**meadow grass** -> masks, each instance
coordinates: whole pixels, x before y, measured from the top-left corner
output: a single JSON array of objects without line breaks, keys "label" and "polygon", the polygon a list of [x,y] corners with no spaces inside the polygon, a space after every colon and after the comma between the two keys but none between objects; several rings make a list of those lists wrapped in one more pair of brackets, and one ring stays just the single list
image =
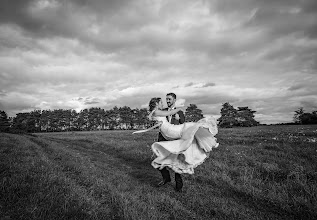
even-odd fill
[{"label": "meadow grass", "polygon": [[260,126],[251,128],[220,129],[217,136],[220,146],[212,151],[209,158],[203,164],[196,168],[194,175],[183,175],[184,189],[182,193],[174,192],[174,181],[161,188],[154,187],[161,179],[160,173],[150,165],[153,158],[150,146],[157,138],[157,131],[134,135],[129,131],[68,132],[60,133],[46,133],[27,135],[18,135],[1,133],[0,144],[0,219],[317,219],[317,137],[317,126]]}]

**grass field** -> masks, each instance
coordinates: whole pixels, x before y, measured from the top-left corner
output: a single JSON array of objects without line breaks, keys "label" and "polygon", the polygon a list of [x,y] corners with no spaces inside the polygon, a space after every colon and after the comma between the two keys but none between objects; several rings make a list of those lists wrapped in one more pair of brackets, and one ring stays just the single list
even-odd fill
[{"label": "grass field", "polygon": [[194,175],[183,175],[184,191],[180,193],[174,191],[174,181],[161,188],[154,187],[161,179],[160,173],[149,165],[153,159],[150,146],[157,138],[157,131],[132,136],[131,131],[68,132],[62,133],[47,133],[28,135],[0,134],[0,219],[200,219],[317,219],[317,126],[260,126],[251,128],[220,129],[217,136],[220,146],[212,152],[207,161],[196,169]]}]

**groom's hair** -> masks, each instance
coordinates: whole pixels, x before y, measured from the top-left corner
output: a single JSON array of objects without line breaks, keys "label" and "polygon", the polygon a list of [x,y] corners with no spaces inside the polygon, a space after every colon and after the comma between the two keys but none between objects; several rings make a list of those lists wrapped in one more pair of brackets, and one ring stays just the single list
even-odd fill
[{"label": "groom's hair", "polygon": [[176,98],[176,94],[174,93],[169,93],[165,96],[172,96],[175,100]]}]

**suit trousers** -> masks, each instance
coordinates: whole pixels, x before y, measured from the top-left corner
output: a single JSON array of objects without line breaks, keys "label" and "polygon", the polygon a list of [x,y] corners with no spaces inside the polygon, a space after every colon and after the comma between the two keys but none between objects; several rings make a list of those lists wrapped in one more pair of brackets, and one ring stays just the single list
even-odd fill
[{"label": "suit trousers", "polygon": [[[171,180],[170,174],[168,169],[165,167],[162,169],[157,169],[160,171],[164,182],[170,182]],[[175,179],[176,185],[176,189],[179,190],[183,187],[183,183],[182,179],[181,174],[177,173],[175,173]],[[166,141],[166,140],[159,131],[159,134],[158,141]]]}]

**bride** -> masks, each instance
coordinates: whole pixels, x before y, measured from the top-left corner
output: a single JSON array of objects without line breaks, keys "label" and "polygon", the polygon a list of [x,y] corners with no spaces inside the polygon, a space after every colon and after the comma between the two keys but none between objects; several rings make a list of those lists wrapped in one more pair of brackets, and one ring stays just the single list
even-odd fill
[{"label": "bride", "polygon": [[[184,111],[184,107],[174,109],[170,111],[162,111],[163,104],[161,98],[152,98],[149,103],[149,109],[150,111],[149,118],[158,122],[157,124],[149,129],[142,131],[147,131],[159,127],[162,134],[168,141],[155,142],[151,145],[152,150],[157,157],[152,161],[152,166],[155,168],[161,169],[165,167],[170,167],[175,173],[184,173],[193,174],[196,167],[204,162],[209,156],[209,152],[214,148],[218,147],[219,143],[216,142],[216,138],[214,137],[218,132],[216,121],[213,117],[209,118],[204,118],[196,122],[185,122],[184,124],[174,125],[168,122],[167,117],[175,114],[179,111]],[[138,131],[133,133],[139,133]]]}]

